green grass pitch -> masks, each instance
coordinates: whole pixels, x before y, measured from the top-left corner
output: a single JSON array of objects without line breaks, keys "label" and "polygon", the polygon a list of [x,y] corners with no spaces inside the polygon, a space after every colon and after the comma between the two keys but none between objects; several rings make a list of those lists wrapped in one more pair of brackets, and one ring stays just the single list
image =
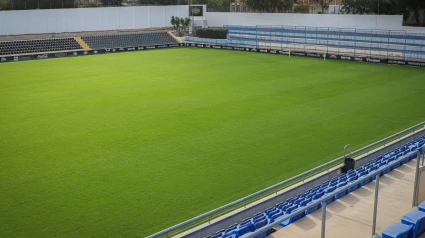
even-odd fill
[{"label": "green grass pitch", "polygon": [[220,50],[180,48],[174,49],[21,62],[0,64],[0,237],[143,237],[279,182],[342,155],[344,145],[350,143],[356,149],[425,120],[425,69],[419,68],[304,58]]}]

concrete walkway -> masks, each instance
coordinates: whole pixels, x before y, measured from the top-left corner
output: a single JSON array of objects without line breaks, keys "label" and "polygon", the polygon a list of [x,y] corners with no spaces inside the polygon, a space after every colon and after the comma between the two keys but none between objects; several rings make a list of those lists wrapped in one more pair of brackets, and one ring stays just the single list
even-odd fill
[{"label": "concrete walkway", "polygon": [[[326,238],[342,237],[347,238],[372,237],[372,226],[374,199],[375,180],[366,185],[328,205],[326,217]],[[416,159],[415,159],[380,178],[379,197],[377,221],[377,227],[376,231],[377,235],[381,235],[383,230],[394,222],[400,222],[401,217],[408,212],[412,210],[413,189],[415,173]],[[322,208],[286,227],[274,227],[278,230],[269,237],[280,238],[291,237],[316,238],[321,237],[321,224]],[[420,237],[425,238],[425,233]]]}]

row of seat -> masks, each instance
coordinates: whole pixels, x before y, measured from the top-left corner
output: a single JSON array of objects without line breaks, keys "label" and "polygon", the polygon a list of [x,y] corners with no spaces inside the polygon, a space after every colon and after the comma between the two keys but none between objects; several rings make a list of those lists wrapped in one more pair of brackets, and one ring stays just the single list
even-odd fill
[{"label": "row of seat", "polygon": [[403,216],[400,223],[398,222],[391,225],[385,229],[382,233],[382,238],[415,238],[421,236],[425,231],[425,202],[423,202],[418,206],[418,210],[411,211]]},{"label": "row of seat", "polygon": [[395,41],[389,41],[388,38],[379,38],[371,39],[359,37],[347,37],[324,35],[298,34],[287,34],[285,33],[272,35],[267,32],[251,32],[239,31],[234,30],[228,32],[228,39],[232,39],[232,36],[237,36],[241,35],[245,36],[249,36],[258,40],[260,39],[264,40],[265,39],[269,40],[274,39],[274,41],[280,41],[284,42],[286,38],[292,39],[296,39],[300,42],[304,42],[308,44],[312,42],[320,42],[321,44],[325,43],[329,41],[337,41],[344,45],[351,42],[359,44],[361,43],[365,44],[372,44],[376,45],[378,44],[382,44],[390,48],[402,47],[413,48],[418,49],[422,51],[425,46],[425,41],[420,41],[408,42],[404,41],[399,42]]},{"label": "row of seat", "polygon": [[[252,218],[250,217],[243,220],[238,224],[234,224],[226,229],[218,231],[213,235],[206,238],[232,238],[241,237],[275,221],[280,220],[306,206],[311,204],[315,201],[336,191],[336,195],[331,197],[326,200],[326,205],[350,193],[376,179],[376,176],[372,176],[371,178],[364,181],[347,189],[343,188],[348,184],[352,184],[368,175],[370,173],[377,170],[382,167],[385,166],[415,150],[422,150],[422,147],[425,143],[425,136],[421,137],[380,156],[373,159],[368,163],[358,168],[339,175],[292,198],[288,198],[285,202],[281,202],[272,207],[268,208],[263,212],[255,214]],[[321,208],[321,204],[318,205],[306,210],[306,211],[295,216],[280,223],[280,225],[284,227],[301,218]],[[387,169],[381,172],[381,176],[411,160],[416,158],[416,154],[406,158]],[[267,236],[269,232],[265,232],[257,237],[259,238]]]},{"label": "row of seat", "polygon": [[14,41],[0,42],[0,55],[26,54],[27,53],[49,52],[69,50],[81,50],[82,48],[78,42],[73,38],[55,38],[51,39],[34,40],[18,41]]},{"label": "row of seat", "polygon": [[369,50],[384,51],[396,52],[403,53],[414,53],[421,54],[425,55],[425,44],[421,47],[417,46],[397,45],[387,44],[378,44],[371,42],[344,41],[338,40],[328,40],[312,39],[304,38],[282,37],[270,37],[254,35],[229,34],[227,38],[231,41],[247,41],[267,43],[284,44],[316,45],[325,46],[336,48],[352,49],[359,50],[364,50],[371,51]]},{"label": "row of seat", "polygon": [[149,33],[125,34],[112,35],[90,36],[82,37],[83,40],[93,49],[113,48],[128,47],[149,46],[153,45],[170,44],[174,44],[177,42],[166,32],[147,32]]},{"label": "row of seat", "polygon": [[51,44],[51,41],[54,40],[56,44],[57,43],[66,43],[73,40],[73,38],[58,38],[52,39],[48,38],[50,39],[43,39],[27,40],[9,41],[5,41],[1,42],[0,40],[0,47],[5,46],[20,46],[31,45],[35,43],[38,44]]},{"label": "row of seat", "polygon": [[401,42],[410,41],[425,41],[425,34],[421,33],[411,33],[403,31],[374,30],[346,28],[308,27],[282,26],[258,26],[228,25],[224,25],[223,28],[229,31],[234,31],[236,30],[248,32],[266,32],[269,34],[284,34],[282,33],[291,34],[320,35],[328,35],[338,37],[357,37],[374,39],[379,38],[384,38],[389,41],[396,40],[400,40]]}]

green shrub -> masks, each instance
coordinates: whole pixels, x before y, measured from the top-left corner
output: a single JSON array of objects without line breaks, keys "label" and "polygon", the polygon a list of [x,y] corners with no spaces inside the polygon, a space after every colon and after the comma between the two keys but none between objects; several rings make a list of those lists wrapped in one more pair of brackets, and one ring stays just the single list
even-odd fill
[{"label": "green shrub", "polygon": [[214,29],[206,28],[196,29],[196,36],[201,38],[205,38],[222,39],[226,39],[227,34],[227,30],[221,29]]},{"label": "green shrub", "polygon": [[300,4],[301,5],[296,5],[294,8],[294,13],[309,13],[309,7],[308,5]]}]

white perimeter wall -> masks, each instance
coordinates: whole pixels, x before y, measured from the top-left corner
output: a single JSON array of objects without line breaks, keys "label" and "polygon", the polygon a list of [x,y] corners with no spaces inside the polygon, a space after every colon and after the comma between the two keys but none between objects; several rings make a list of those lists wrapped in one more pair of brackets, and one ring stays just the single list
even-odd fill
[{"label": "white perimeter wall", "polygon": [[[0,35],[32,34],[43,33],[50,33],[112,30],[135,29],[157,27],[170,27],[170,16],[188,17],[188,5],[180,5],[178,6],[153,6],[131,7],[89,8],[67,9],[39,10],[15,11],[0,11]],[[204,12],[208,26],[213,26],[220,27],[224,25],[277,25],[300,26],[335,27],[350,28],[397,29],[401,29],[413,32],[425,32],[424,28],[414,28],[402,27],[402,16],[370,15],[346,15],[324,14],[291,14],[269,13],[234,13]]]},{"label": "white perimeter wall", "polygon": [[346,28],[363,28],[386,29],[402,29],[402,15],[393,15],[389,16],[385,15],[346,15],[324,14],[295,14],[273,13],[230,13],[206,12],[206,18],[209,26],[213,26],[220,27],[224,25],[276,25],[299,26],[335,27]]},{"label": "white perimeter wall", "polygon": [[33,34],[44,33],[74,32],[131,29],[135,29],[155,27],[167,27],[171,26],[170,21],[171,16],[188,17],[188,5],[180,5],[178,6],[153,6],[131,7],[86,8],[68,9],[38,10],[14,11],[0,11],[0,35]]}]

